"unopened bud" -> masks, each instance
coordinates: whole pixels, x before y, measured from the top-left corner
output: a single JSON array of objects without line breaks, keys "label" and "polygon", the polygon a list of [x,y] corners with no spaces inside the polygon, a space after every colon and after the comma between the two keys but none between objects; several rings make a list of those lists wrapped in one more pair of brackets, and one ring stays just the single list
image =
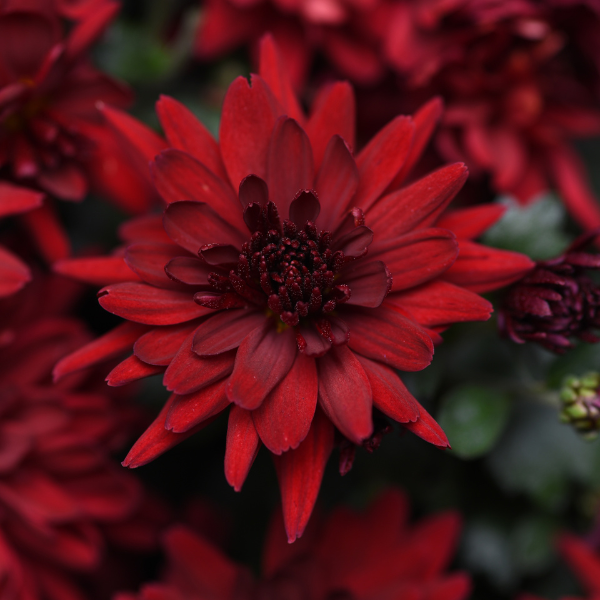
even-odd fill
[{"label": "unopened bud", "polygon": [[559,415],[560,422],[572,424],[586,439],[593,439],[597,436],[600,429],[600,374],[595,372],[586,374],[579,378],[571,376],[565,379],[563,386],[560,392],[560,397],[562,404],[562,409]]}]

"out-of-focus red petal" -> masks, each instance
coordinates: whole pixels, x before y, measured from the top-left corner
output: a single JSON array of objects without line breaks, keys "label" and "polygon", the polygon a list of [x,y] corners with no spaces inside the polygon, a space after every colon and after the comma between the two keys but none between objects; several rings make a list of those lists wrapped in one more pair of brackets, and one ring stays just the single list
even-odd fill
[{"label": "out-of-focus red petal", "polygon": [[88,189],[88,184],[87,179],[81,167],[74,163],[66,162],[54,169],[42,171],[37,178],[38,183],[44,190],[57,197],[66,200],[75,201],[79,201],[83,199],[87,193]]},{"label": "out-of-focus red petal", "polygon": [[109,386],[120,386],[125,385],[134,381],[155,375],[164,371],[164,367],[160,366],[150,365],[142,361],[133,354],[114,368],[107,376],[106,381]]},{"label": "out-of-focus red petal", "polygon": [[246,308],[229,310],[218,313],[208,319],[198,327],[193,342],[193,351],[200,356],[209,356],[216,355],[238,347],[247,336],[264,322],[266,316],[260,311],[250,310]]},{"label": "out-of-focus red petal", "polygon": [[275,326],[272,322],[266,321],[262,326],[255,329],[246,337],[237,350],[233,371],[228,381],[226,390],[229,400],[248,410],[253,410],[259,407],[265,398],[287,374],[293,365],[297,353],[295,335],[292,328],[288,328],[280,333],[276,331]]},{"label": "out-of-focus red petal", "polygon": [[334,429],[331,423],[318,408],[307,436],[295,450],[290,450],[278,456],[273,456],[278,476],[282,499],[284,520],[289,543],[293,542],[302,535],[312,512],[319,490],[327,461],[333,448]]},{"label": "out-of-focus red petal", "polygon": [[290,205],[300,190],[312,189],[314,181],[314,166],[311,145],[307,135],[295,120],[282,116],[275,124],[268,151],[267,160],[267,175],[266,179],[269,191],[270,199],[276,204],[280,214],[283,218],[287,218]]},{"label": "out-of-focus red petal", "polygon": [[419,408],[419,418],[416,422],[405,423],[404,426],[412,432],[426,441],[441,448],[450,448],[450,444],[447,437],[441,428],[426,410],[421,405]]},{"label": "out-of-focus red petal", "polygon": [[[470,577],[467,573],[451,573],[440,580],[430,583],[428,587],[428,600],[465,600],[469,597],[472,590],[472,585]],[[525,600],[522,596],[519,600]]]},{"label": "out-of-focus red petal", "polygon": [[340,276],[340,281],[350,286],[351,291],[351,295],[345,304],[374,308],[379,307],[387,295],[392,285],[392,278],[390,273],[385,264],[380,261],[376,261],[368,262],[362,261],[357,263],[351,263],[342,269]]},{"label": "out-of-focus red petal", "polygon": [[133,347],[134,353],[139,359],[151,365],[166,366],[170,363],[185,340],[198,326],[198,321],[193,321],[180,324],[152,329],[140,337],[136,340]]},{"label": "out-of-focus red petal", "polygon": [[219,145],[207,129],[187,107],[169,96],[162,95],[156,105],[156,110],[167,139],[171,147],[187,152],[204,165],[223,181],[228,181],[228,177],[222,160]]},{"label": "out-of-focus red petal", "polygon": [[25,212],[38,208],[42,205],[45,195],[41,192],[18,186],[5,182],[0,182],[0,218]]},{"label": "out-of-focus red petal", "polygon": [[148,331],[148,327],[140,324],[127,322],[122,324],[95,340],[63,358],[54,366],[53,375],[54,381],[58,381],[68,374],[72,373],[118,356],[131,348],[136,339]]},{"label": "out-of-focus red petal", "polygon": [[171,243],[172,241],[168,236],[164,230],[162,215],[146,215],[132,218],[119,226],[119,237],[126,242],[133,243],[149,242],[160,243]]},{"label": "out-of-focus red petal", "polygon": [[358,308],[348,309],[344,314],[344,319],[348,324],[351,332],[349,346],[358,353],[367,357],[386,364],[397,369],[407,371],[418,371],[429,365],[433,356],[433,345],[429,336],[417,323],[386,306],[382,306],[375,310]]},{"label": "out-of-focus red petal", "polygon": [[11,295],[24,287],[31,279],[31,274],[29,269],[26,264],[4,248],[0,247],[0,298]]},{"label": "out-of-focus red petal", "polygon": [[89,257],[65,259],[56,262],[51,266],[55,272],[67,277],[89,284],[103,286],[113,283],[129,282],[134,281],[141,281],[138,275],[131,270],[122,256],[109,256],[105,257]]},{"label": "out-of-focus red petal", "polygon": [[558,544],[560,552],[583,585],[589,594],[600,594],[600,558],[585,542],[570,534],[565,533],[560,536]]},{"label": "out-of-focus red petal", "polygon": [[209,418],[219,413],[227,407],[230,403],[227,398],[225,392],[226,379],[224,378],[194,393],[185,395],[177,395],[170,409],[166,420],[165,427],[177,433],[181,433],[186,431]]},{"label": "out-of-focus red petal", "polygon": [[315,411],[317,403],[318,383],[317,371],[314,359],[299,353],[296,357],[292,367],[284,378],[265,399],[258,409],[251,412],[256,429],[262,441],[271,452],[278,455],[291,449],[296,449],[308,433]]},{"label": "out-of-focus red petal", "polygon": [[478,237],[499,220],[506,210],[506,206],[498,203],[458,209],[447,212],[437,221],[436,226],[442,228],[451,230],[458,238],[473,239]]},{"label": "out-of-focus red petal", "polygon": [[65,46],[65,58],[71,61],[75,61],[89,50],[90,46],[97,41],[104,31],[115,17],[120,8],[119,4],[111,2],[105,2],[96,6],[95,10],[90,12],[86,17],[76,25],[70,33]]},{"label": "out-of-focus red petal", "polygon": [[[146,283],[158,287],[168,289],[183,290],[183,286],[169,278],[165,271],[165,266],[174,258],[182,254],[182,249],[173,244],[147,243],[140,243],[128,246],[126,250],[124,260],[130,270],[137,274],[140,279]],[[110,283],[117,283],[115,280]],[[130,281],[135,278],[129,278]]]},{"label": "out-of-focus red petal", "polygon": [[70,253],[70,242],[54,209],[47,201],[41,206],[22,215],[20,218],[31,233],[35,243],[46,261],[50,264],[58,260],[66,258]]},{"label": "out-of-focus red petal", "polygon": [[358,155],[356,161],[359,171],[360,179],[354,202],[359,207],[366,212],[378,199],[394,178],[404,163],[410,150],[414,133],[414,126],[410,117],[398,116],[377,133],[362,150]]},{"label": "out-of-focus red petal", "polygon": [[260,447],[260,439],[254,425],[250,412],[233,404],[230,410],[228,424],[225,459],[225,475],[228,482],[236,491],[240,491]]},{"label": "out-of-focus red petal", "polygon": [[320,167],[328,145],[334,135],[340,136],[351,149],[355,149],[355,99],[352,86],[347,82],[337,82],[320,89],[313,103],[310,117],[306,125],[306,131],[311,142],[314,155],[315,167]]},{"label": "out-of-focus red petal", "polygon": [[273,128],[277,118],[281,113],[281,108],[269,88],[260,76],[252,75],[250,86],[245,78],[239,76],[229,87],[224,101],[219,136],[222,155],[233,188],[237,190],[242,179],[253,173],[266,181],[267,154]]}]

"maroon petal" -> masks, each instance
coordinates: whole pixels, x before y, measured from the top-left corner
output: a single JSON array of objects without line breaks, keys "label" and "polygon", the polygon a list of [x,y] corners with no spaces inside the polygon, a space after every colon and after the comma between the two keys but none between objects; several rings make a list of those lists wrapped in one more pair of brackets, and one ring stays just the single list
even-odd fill
[{"label": "maroon petal", "polygon": [[355,148],[355,98],[352,86],[346,82],[336,82],[331,85],[323,87],[318,94],[312,106],[312,112],[305,128],[312,145],[316,168],[320,166],[332,136],[340,136],[351,148]]},{"label": "maroon petal", "polygon": [[293,364],[297,353],[294,332],[291,327],[279,333],[272,322],[266,321],[262,326],[255,329],[246,337],[238,349],[236,354],[234,368],[227,386],[227,393],[229,400],[248,410],[253,410],[259,407],[269,392],[286,376]]},{"label": "maroon petal", "polygon": [[378,237],[369,249],[369,256],[383,261],[392,274],[393,280],[393,291],[398,291],[412,287],[434,278],[447,270],[455,261],[458,255],[458,245],[453,234],[446,230],[433,228],[414,231],[395,239],[381,241]]},{"label": "maroon petal", "polygon": [[148,331],[148,327],[135,323],[124,323],[60,360],[53,369],[53,378],[55,383],[67,375],[96,364],[117,357],[130,348],[139,337]]},{"label": "maroon petal", "polygon": [[[247,235],[241,233],[242,231],[223,218],[208,205],[200,202],[188,201],[171,203],[164,212],[164,228],[168,235],[175,243],[196,255],[202,246],[212,244],[225,244],[240,248]],[[245,230],[245,225],[242,219],[240,210],[239,220]],[[223,214],[230,215],[233,211],[229,209]]]},{"label": "maroon petal", "polygon": [[139,359],[151,365],[168,366],[174,357],[187,337],[198,327],[198,321],[193,321],[188,323],[156,328],[151,330],[137,339],[133,347],[134,353]]},{"label": "maroon petal", "polygon": [[373,396],[373,405],[387,416],[401,423],[414,422],[419,418],[420,410],[420,405],[408,390],[395,372],[387,366],[375,361],[370,360],[361,356],[357,356],[368,377]]},{"label": "maroon petal", "polygon": [[54,207],[49,203],[45,203],[40,207],[19,216],[21,221],[29,231],[32,239],[34,240],[43,258],[49,263],[53,263],[59,260],[66,258],[70,255],[70,243],[63,226]]},{"label": "maroon petal", "polygon": [[0,182],[0,218],[11,215],[23,213],[41,206],[44,199],[44,194],[38,191],[32,190],[5,182]]},{"label": "maroon petal", "polygon": [[283,116],[275,124],[269,147],[267,161],[267,182],[271,200],[275,203],[282,218],[287,218],[290,205],[300,190],[313,188],[314,170],[312,152],[309,139],[305,133],[295,120]]},{"label": "maroon petal", "polygon": [[145,282],[151,285],[162,288],[178,290],[186,290],[183,285],[174,281],[168,277],[165,271],[165,267],[174,257],[181,256],[182,252],[181,247],[171,244],[145,243],[129,245],[125,253],[125,261],[128,267],[133,271]]},{"label": "maroon petal", "polygon": [[110,256],[106,257],[93,257],[66,259],[55,262],[52,266],[53,271],[70,278],[93,285],[105,286],[109,284],[136,281],[141,281],[137,274],[132,271],[127,264],[122,256]]},{"label": "maroon petal", "polygon": [[37,178],[39,185],[46,191],[55,196],[65,200],[78,201],[84,198],[88,190],[88,184],[87,179],[79,165],[67,162],[63,164],[55,169],[43,171]]},{"label": "maroon petal", "polygon": [[478,237],[486,231],[499,220],[506,210],[506,206],[502,204],[488,204],[449,211],[443,214],[436,224],[437,227],[451,230],[458,238],[474,239]]},{"label": "maroon petal", "polygon": [[174,393],[168,400],[157,417],[137,441],[131,449],[122,463],[123,467],[135,468],[147,464],[171,448],[175,446],[197,432],[210,423],[212,419],[209,419],[203,422],[183,433],[175,433],[165,429],[165,422],[170,409],[177,397]]},{"label": "maroon petal", "polygon": [[373,231],[364,225],[360,225],[349,232],[343,235],[335,241],[332,247],[333,251],[341,250],[345,256],[356,258],[358,258],[366,254],[367,250],[373,239]]},{"label": "maroon petal", "polygon": [[165,428],[176,433],[182,433],[211,417],[216,415],[226,408],[230,404],[226,396],[225,391],[226,379],[222,379],[194,393],[186,395],[177,395],[169,411],[165,424]]},{"label": "maroon petal", "polygon": [[228,268],[232,269],[237,265],[239,258],[239,250],[236,246],[224,244],[209,244],[201,247],[199,254],[204,261],[209,265],[215,266],[224,269]]},{"label": "maroon petal", "polygon": [[187,285],[209,287],[208,277],[210,273],[215,271],[215,267],[207,264],[195,257],[181,256],[171,259],[164,268],[165,273],[173,280]]},{"label": "maroon petal", "polygon": [[367,145],[360,153],[356,160],[359,171],[360,179],[354,203],[366,212],[376,201],[392,181],[404,163],[410,150],[414,133],[414,126],[412,121],[409,117],[399,116],[383,128]]},{"label": "maroon petal", "polygon": [[310,357],[318,357],[322,356],[328,351],[331,346],[331,341],[322,336],[312,321],[307,321],[300,324],[298,333],[296,334],[297,344],[300,351]]},{"label": "maroon petal", "polygon": [[317,404],[318,384],[317,371],[314,359],[298,353],[292,367],[284,378],[257,409],[251,412],[255,427],[264,445],[273,453],[278,455],[291,449],[295,449],[308,434]]},{"label": "maroon petal", "polygon": [[309,433],[297,449],[286,451],[279,456],[273,455],[278,477],[282,500],[284,520],[289,543],[293,542],[302,535],[309,519],[316,501],[326,465],[333,448],[334,434],[334,429],[329,420],[317,409]]},{"label": "maroon petal", "polygon": [[249,175],[241,181],[239,188],[239,199],[244,209],[250,204],[254,203],[264,207],[267,204],[269,200],[268,188],[266,182],[256,175]]},{"label": "maroon petal", "polygon": [[334,230],[337,224],[348,209],[356,191],[359,179],[358,169],[349,149],[343,139],[338,136],[333,136],[327,146],[320,169],[316,178],[315,188],[322,205],[319,222],[322,228],[326,230]]},{"label": "maroon petal", "polygon": [[430,227],[462,187],[468,175],[468,171],[464,163],[456,163],[442,168],[420,179],[411,185],[391,194],[386,195],[367,212],[366,217],[370,227],[380,236],[387,240],[419,228]]},{"label": "maroon petal", "polygon": [[185,322],[211,313],[212,311],[195,303],[190,293],[157,288],[143,283],[120,283],[103,288],[98,294],[99,302],[105,310],[129,320],[150,325],[170,325]]},{"label": "maroon petal", "polygon": [[183,201],[194,201],[208,204],[217,214],[226,214],[232,223],[238,223],[241,218],[241,212],[234,191],[229,184],[223,181],[205,166],[190,155],[180,150],[169,149],[159,153],[151,167],[152,174],[156,188],[167,203]]},{"label": "maroon petal", "polygon": [[373,430],[372,415],[372,393],[368,378],[358,359],[347,346],[334,347],[318,360],[319,386],[319,404],[332,422],[343,435],[353,442],[359,444],[371,435]]},{"label": "maroon petal", "polygon": [[211,134],[190,110],[178,101],[166,95],[161,95],[159,100],[156,104],[156,111],[168,142],[174,148],[187,152],[210,170],[223,181],[229,181],[221,156],[219,146]]},{"label": "maroon petal", "polygon": [[392,287],[392,278],[390,273],[385,264],[380,261],[366,262],[360,261],[347,264],[340,273],[340,282],[350,287],[351,291],[351,295],[345,304],[363,306],[373,308],[379,307]]},{"label": "maroon petal", "polygon": [[24,263],[13,254],[1,247],[0,248],[0,298],[11,295],[24,287],[31,279],[31,274],[29,269],[25,263]]},{"label": "maroon petal", "polygon": [[237,190],[243,178],[253,173],[266,181],[267,155],[272,131],[281,109],[271,90],[260,76],[251,75],[252,88],[244,77],[238,77],[229,87],[224,100],[219,135],[222,156],[233,188]]},{"label": "maroon petal", "polygon": [[303,227],[308,221],[315,222],[320,212],[320,203],[315,193],[311,190],[303,190],[298,193],[292,202],[289,209],[289,218],[299,227]]},{"label": "maroon petal", "polygon": [[250,333],[264,323],[265,317],[263,312],[244,308],[239,310],[235,309],[218,313],[208,319],[199,326],[194,337],[192,348],[195,353],[200,356],[213,356],[237,348]]},{"label": "maroon petal", "polygon": [[350,327],[350,337],[349,346],[359,354],[386,364],[397,369],[407,371],[420,371],[430,364],[433,356],[433,344],[429,336],[418,324],[394,310],[384,305],[375,310],[353,308],[344,312],[344,319]]},{"label": "maroon petal", "polygon": [[163,383],[168,390],[180,395],[187,394],[197,391],[229,375],[232,371],[235,357],[235,352],[222,353],[216,356],[206,357],[201,357],[192,351],[192,342],[196,332],[192,332],[184,341],[165,372]]},{"label": "maroon petal", "polygon": [[418,287],[397,294],[393,293],[386,299],[386,304],[395,306],[409,313],[420,324],[426,327],[444,326],[457,322],[466,321],[487,320],[493,310],[492,306],[488,301],[474,293],[461,287],[443,281],[432,281]]},{"label": "maroon petal", "polygon": [[404,423],[404,426],[412,432],[426,441],[441,448],[450,448],[449,442],[445,434],[441,428],[426,410],[420,405],[419,408],[419,419],[415,422]]},{"label": "maroon petal", "polygon": [[120,386],[163,372],[164,367],[151,365],[141,361],[136,356],[132,355],[123,361],[113,369],[107,376],[106,381],[109,386]]},{"label": "maroon petal", "polygon": [[239,493],[257,454],[260,446],[260,439],[256,431],[250,412],[234,405],[230,409],[228,424],[225,458],[225,475],[228,482]]}]

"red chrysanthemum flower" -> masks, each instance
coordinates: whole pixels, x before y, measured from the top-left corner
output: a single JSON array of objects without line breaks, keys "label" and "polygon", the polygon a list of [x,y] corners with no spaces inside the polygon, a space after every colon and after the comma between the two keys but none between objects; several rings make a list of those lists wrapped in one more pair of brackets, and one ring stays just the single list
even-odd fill
[{"label": "red chrysanthemum flower", "polygon": [[[131,321],[60,362],[54,371],[57,377],[134,345],[134,354],[112,371],[107,381],[114,386],[164,371],[164,384],[173,394],[155,422],[134,446],[123,464],[134,467],[144,464],[198,430],[231,404],[225,463],[226,479],[239,490],[262,442],[275,455],[290,540],[301,534],[310,514],[332,446],[335,428],[352,443],[361,444],[373,434],[373,408],[441,448],[448,445],[445,434],[402,384],[394,370],[417,371],[429,365],[439,332],[453,322],[488,319],[492,306],[473,292],[492,289],[518,279],[533,263],[523,255],[486,248],[468,240],[496,221],[501,211],[495,205],[440,216],[468,176],[464,164],[449,165],[407,186],[405,181],[431,131],[440,105],[427,105],[415,118],[397,117],[354,158],[354,107],[351,87],[343,82],[323,89],[308,120],[301,111],[271,39],[263,41],[260,75],[234,81],[225,98],[218,145],[187,109],[168,97],[158,101],[158,114],[172,148],[157,155],[152,167],[156,187],[168,204],[163,217],[149,217],[127,224],[121,232],[129,243],[124,257],[62,262],[58,267],[62,273],[83,274],[83,278],[113,277],[117,282],[98,293],[102,307]],[[111,118],[143,148],[145,141],[131,119],[113,112]]]},{"label": "red chrysanthemum flower", "polygon": [[139,594],[119,594],[115,600],[219,600],[268,598],[272,600],[332,600],[374,600],[388,598],[412,598],[420,600],[465,600],[470,592],[470,580],[467,574],[445,572],[454,553],[460,530],[460,516],[452,511],[426,518],[413,525],[408,524],[408,503],[404,495],[394,489],[382,494],[362,515],[340,507],[319,528],[311,527],[301,542],[293,546],[287,545],[280,519],[274,519],[268,533],[262,559],[262,574],[259,580],[254,579],[247,568],[233,562],[208,542],[181,526],[174,527],[165,534],[164,543],[168,556],[168,566],[163,582],[145,585]]},{"label": "red chrysanthemum flower", "polygon": [[82,600],[84,596],[75,583],[77,575],[94,573],[100,566],[109,538],[123,547],[152,549],[158,527],[141,513],[143,495],[138,481],[115,465],[109,454],[121,448],[138,417],[120,398],[118,403],[85,373],[73,375],[56,384],[51,383],[51,369],[56,360],[88,340],[89,336],[79,321],[63,316],[72,305],[72,283],[38,277],[27,289],[1,302],[0,352],[0,597],[4,600]]}]

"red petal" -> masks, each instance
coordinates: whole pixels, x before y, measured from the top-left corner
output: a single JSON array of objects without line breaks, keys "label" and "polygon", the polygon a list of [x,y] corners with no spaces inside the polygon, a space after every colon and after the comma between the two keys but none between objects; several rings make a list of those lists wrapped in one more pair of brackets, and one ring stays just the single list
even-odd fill
[{"label": "red petal", "polygon": [[359,176],[356,164],[344,140],[338,136],[333,136],[330,141],[325,151],[322,163],[316,179],[315,188],[321,203],[321,210],[319,222],[322,228],[326,230],[334,230],[338,223],[349,207],[358,185]]},{"label": "red petal", "polygon": [[233,368],[235,353],[229,352],[209,357],[201,357],[192,351],[192,341],[196,332],[192,332],[183,343],[167,369],[163,379],[163,383],[167,389],[181,395],[197,391],[229,375]]},{"label": "red petal", "polygon": [[53,271],[67,277],[93,285],[105,286],[114,283],[118,283],[136,281],[141,281],[139,277],[128,266],[122,256],[110,256],[106,257],[93,257],[77,258],[60,260],[52,265]]},{"label": "red petal", "polygon": [[165,267],[165,271],[170,278],[176,281],[189,285],[207,287],[209,286],[208,277],[210,273],[215,271],[215,267],[207,264],[203,262],[199,259],[194,257],[184,257],[180,256],[169,261]]},{"label": "red petal", "polygon": [[380,306],[390,290],[392,285],[392,278],[390,273],[385,264],[380,261],[367,262],[363,261],[359,261],[354,263],[350,263],[341,270],[339,282],[349,286],[351,290],[351,295],[345,304],[362,306],[374,308]]},{"label": "red petal", "polygon": [[282,218],[287,218],[290,205],[300,190],[312,188],[314,183],[314,169],[312,151],[309,139],[304,131],[295,120],[285,117],[281,117],[274,126],[267,157],[267,175],[266,179],[271,199],[276,205]]},{"label": "red petal", "polygon": [[353,229],[349,232],[334,241],[332,248],[333,251],[341,250],[345,256],[357,258],[365,255],[374,237],[373,231],[368,227],[361,225]]},{"label": "red petal", "polygon": [[4,182],[0,182],[0,218],[25,212],[40,207],[44,199],[44,194],[38,191],[31,190],[23,187],[17,186]]},{"label": "red petal", "polygon": [[419,410],[419,419],[415,422],[404,423],[404,426],[412,432],[426,441],[441,448],[450,448],[450,445],[444,432],[438,424],[424,408],[420,405]]},{"label": "red petal", "polygon": [[308,433],[315,411],[317,403],[318,383],[317,372],[314,359],[298,354],[291,369],[280,383],[265,399],[258,409],[251,412],[255,427],[262,441],[271,452],[278,455],[291,449],[296,449]]},{"label": "red petal", "polygon": [[[464,600],[471,596],[472,584],[470,575],[466,573],[452,573],[443,580],[439,580],[431,584],[428,593],[428,600]],[[526,600],[525,596],[521,595],[518,600]]]},{"label": "red petal", "polygon": [[312,321],[307,321],[299,325],[299,334],[297,334],[298,346],[303,353],[310,357],[318,357],[322,356],[328,351],[332,344],[332,343],[321,335]]},{"label": "red petal", "polygon": [[88,51],[91,45],[97,41],[111,22],[116,16],[120,8],[117,3],[108,2],[103,4],[97,4],[93,11],[90,11],[88,16],[79,22],[71,31],[66,43],[65,54],[65,58],[71,61],[75,61]]},{"label": "red petal", "polygon": [[11,295],[24,287],[31,279],[31,274],[27,265],[20,260],[14,255],[0,246],[0,298]]},{"label": "red petal", "polygon": [[301,229],[308,221],[315,222],[320,212],[320,203],[315,193],[310,190],[303,190],[296,195],[289,208],[289,218]]},{"label": "red petal", "polygon": [[193,321],[182,324],[152,329],[137,339],[133,347],[135,355],[141,360],[151,365],[166,366],[170,363],[185,340],[198,326],[198,321]]},{"label": "red petal", "polygon": [[41,172],[37,179],[39,186],[54,196],[65,200],[78,201],[83,199],[87,193],[88,189],[88,184],[86,176],[79,165],[69,163],[65,163],[58,168]]},{"label": "red petal", "polygon": [[128,267],[138,275],[144,282],[157,287],[184,291],[184,287],[167,276],[165,269],[166,265],[175,257],[180,256],[183,252],[180,247],[173,244],[145,243],[141,243],[128,246],[125,253],[125,261]]},{"label": "red petal", "polygon": [[558,547],[561,553],[584,586],[588,593],[593,595],[600,593],[600,559],[597,555],[585,542],[570,534],[565,533],[560,536]]},{"label": "red petal", "polygon": [[134,355],[132,355],[115,367],[107,376],[106,381],[109,386],[122,386],[137,380],[152,376],[164,371],[164,367],[151,365],[143,362]]},{"label": "red petal", "polygon": [[288,72],[278,48],[270,34],[261,37],[259,44],[259,73],[271,90],[283,108],[287,115],[301,123],[304,121],[304,115],[294,92]]},{"label": "red petal", "polygon": [[41,207],[23,214],[20,218],[29,231],[41,253],[48,263],[53,263],[67,257],[70,253],[70,243],[66,233],[52,205],[46,201]]},{"label": "red petal", "polygon": [[455,196],[462,187],[468,176],[468,172],[466,166],[460,162],[442,168],[420,179],[411,185],[393,193],[386,195],[367,212],[366,219],[370,227],[375,231],[378,238],[389,239],[412,231],[418,228],[430,227]]},{"label": "red petal", "polygon": [[189,292],[181,292],[153,287],[144,283],[120,283],[103,288],[98,294],[99,303],[107,311],[129,320],[150,325],[170,325],[185,322],[211,313],[212,311],[195,303],[192,296]]},{"label": "red petal", "polygon": [[254,175],[249,175],[241,181],[239,188],[239,199],[244,209],[251,203],[255,203],[261,206],[265,206],[269,200],[268,189],[266,182],[262,179]]},{"label": "red petal", "polygon": [[363,149],[357,157],[356,161],[359,171],[360,179],[355,199],[355,204],[366,212],[378,199],[394,178],[404,163],[410,150],[414,133],[414,125],[409,117],[399,116],[383,128]]},{"label": "red petal", "polygon": [[187,431],[183,433],[175,433],[165,429],[165,421],[170,409],[177,397],[174,393],[167,401],[157,417],[137,441],[131,449],[122,463],[123,467],[136,468],[150,462],[168,450],[186,439],[200,430],[211,422],[210,419],[201,423]]},{"label": "red petal", "polygon": [[492,305],[485,299],[470,291],[443,281],[433,281],[420,286],[397,294],[393,293],[386,299],[386,304],[398,307],[403,311],[407,311],[418,323],[426,327],[445,326],[455,322],[485,320],[489,318],[493,309]]},{"label": "red petal", "polygon": [[433,345],[429,336],[418,324],[384,305],[374,310],[354,308],[344,312],[344,319],[350,327],[350,337],[349,346],[356,352],[397,369],[407,371],[418,371],[429,365],[433,356]]},{"label": "red petal", "polygon": [[[239,224],[237,218],[231,220],[223,218],[206,203],[191,201],[180,201],[169,204],[164,214],[164,228],[168,235],[175,243],[196,255],[202,246],[213,244],[225,244],[239,249],[248,236],[240,232],[246,229],[239,207],[235,209],[239,214]],[[228,208],[224,213],[229,218],[234,211]],[[241,223],[242,229],[236,227]]]},{"label": "red petal", "polygon": [[443,275],[443,279],[477,293],[482,293],[503,287],[520,279],[536,265],[525,255],[514,252],[491,248],[465,240],[459,240],[460,253],[457,260]]},{"label": "red petal", "polygon": [[449,268],[456,261],[458,254],[458,245],[454,235],[445,229],[436,229],[430,228],[415,231],[399,237],[383,241],[377,237],[369,249],[369,256],[383,261],[392,274],[393,280],[393,291],[398,291],[412,287],[432,279],[438,276]]},{"label": "red petal", "polygon": [[333,347],[322,357],[318,361],[319,385],[319,404],[329,418],[341,433],[353,442],[359,444],[371,435],[373,430],[372,415],[372,393],[368,378],[358,359],[347,346]]},{"label": "red petal", "polygon": [[209,169],[223,181],[229,181],[221,156],[219,146],[211,134],[190,110],[178,101],[166,95],[161,95],[159,100],[156,104],[156,110],[167,139],[171,147],[187,152]]},{"label": "red petal", "polygon": [[321,88],[312,106],[311,114],[306,126],[306,131],[311,142],[315,161],[316,169],[320,166],[332,136],[340,136],[352,150],[355,146],[355,100],[353,88],[348,82],[337,82],[331,85]]},{"label": "red petal", "polygon": [[286,452],[279,456],[274,455],[274,459],[280,486],[283,507],[284,521],[289,543],[293,542],[302,535],[312,512],[318,493],[327,461],[333,448],[334,429],[330,422],[321,412],[317,410],[311,427],[307,436],[297,449]]},{"label": "red petal", "polygon": [[160,243],[171,243],[171,240],[164,230],[162,215],[156,215],[152,214],[134,218],[122,224],[119,228],[119,237],[126,242],[133,243],[145,242]]},{"label": "red petal", "polygon": [[252,173],[266,180],[267,154],[273,128],[281,110],[270,89],[260,76],[251,75],[252,88],[244,77],[238,77],[229,87],[223,105],[219,136],[223,160],[233,188],[238,189],[242,179]]},{"label": "red petal", "polygon": [[250,412],[232,404],[230,411],[228,424],[225,459],[225,475],[228,482],[236,491],[240,491],[259,450],[260,440],[255,428]]},{"label": "red petal", "polygon": [[181,433],[186,431],[209,418],[216,415],[226,408],[230,403],[227,398],[225,392],[226,379],[224,378],[194,393],[186,395],[177,395],[175,400],[171,407],[166,420],[165,427],[177,433]]},{"label": "red petal", "polygon": [[53,369],[53,377],[55,382],[69,374],[118,356],[131,348],[137,338],[147,332],[148,327],[135,323],[123,323],[99,338],[60,360]]},{"label": "red petal", "polygon": [[210,356],[219,354],[238,347],[248,335],[265,321],[265,315],[260,311],[253,311],[246,308],[220,312],[208,319],[198,327],[193,342],[193,351],[200,356]]},{"label": "red petal", "polygon": [[227,385],[227,396],[231,401],[248,410],[253,410],[259,407],[269,393],[287,374],[293,365],[296,355],[296,346],[294,329],[288,328],[281,332],[277,332],[274,325],[271,321],[265,321],[262,326],[255,329],[244,339],[237,351],[234,368]]},{"label": "red petal", "polygon": [[457,237],[469,239],[477,238],[495,223],[503,215],[506,210],[506,206],[498,203],[453,210],[444,214],[435,225],[438,227],[451,230]]}]

